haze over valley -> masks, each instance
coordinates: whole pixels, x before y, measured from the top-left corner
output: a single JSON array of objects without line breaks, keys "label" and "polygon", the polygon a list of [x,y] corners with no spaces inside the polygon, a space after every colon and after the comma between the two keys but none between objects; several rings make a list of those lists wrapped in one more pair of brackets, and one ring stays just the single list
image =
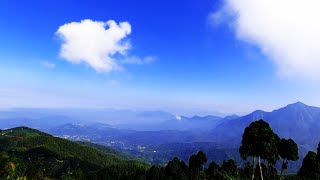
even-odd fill
[{"label": "haze over valley", "polygon": [[[119,110],[101,109],[97,110],[91,109],[75,109],[71,110],[65,109],[14,109],[0,112],[0,129],[7,129],[15,127],[24,126],[34,128],[65,139],[94,143],[120,150],[127,153],[139,156],[148,162],[162,165],[176,155],[186,162],[190,156],[200,150],[204,151],[210,160],[221,163],[226,159],[233,159],[240,161],[238,153],[238,148],[241,143],[242,134],[246,126],[256,120],[263,119],[267,121],[276,133],[285,138],[292,138],[299,146],[299,153],[300,157],[304,157],[309,150],[315,150],[317,147],[317,142],[320,138],[320,133],[318,130],[320,126],[320,108],[307,105],[299,101],[276,110],[269,112],[258,110],[243,116],[231,115],[223,117],[210,115],[204,116],[196,116],[189,117],[173,115],[162,111],[146,111],[142,112],[125,110]],[[301,166],[302,159],[289,168],[289,172],[297,172],[297,168]],[[123,122],[118,124],[112,122]],[[86,120],[91,116],[90,121]],[[133,119],[135,123],[130,123]],[[152,122],[145,122],[148,120]]]}]

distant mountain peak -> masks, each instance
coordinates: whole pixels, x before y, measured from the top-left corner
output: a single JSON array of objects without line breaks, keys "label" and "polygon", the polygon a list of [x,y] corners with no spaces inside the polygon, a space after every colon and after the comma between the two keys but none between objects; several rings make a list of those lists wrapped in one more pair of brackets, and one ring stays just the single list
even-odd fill
[{"label": "distant mountain peak", "polygon": [[189,119],[198,120],[210,120],[208,119],[213,120],[218,120],[223,118],[221,117],[212,115],[200,116],[196,115],[192,117]]},{"label": "distant mountain peak", "polygon": [[291,108],[298,109],[302,108],[309,107],[309,106],[299,101],[291,104],[289,104],[285,107],[283,108]]},{"label": "distant mountain peak", "polygon": [[307,106],[307,105],[299,101],[288,105],[289,106]]},{"label": "distant mountain peak", "polygon": [[256,110],[251,113],[252,114],[261,114],[266,112],[262,110],[261,110]]},{"label": "distant mountain peak", "polygon": [[240,116],[233,114],[234,115],[229,115],[224,117],[223,119],[226,120],[231,120],[239,118]]},{"label": "distant mountain peak", "polygon": [[203,117],[196,115],[195,115],[192,117],[190,118],[193,119],[198,119]]}]

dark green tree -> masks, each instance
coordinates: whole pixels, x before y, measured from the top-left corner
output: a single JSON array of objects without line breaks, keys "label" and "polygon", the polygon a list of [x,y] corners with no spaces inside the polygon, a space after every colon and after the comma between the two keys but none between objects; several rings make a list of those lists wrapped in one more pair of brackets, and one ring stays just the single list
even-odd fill
[{"label": "dark green tree", "polygon": [[288,161],[290,160],[295,161],[299,159],[298,152],[298,147],[296,143],[291,139],[286,140],[286,139],[283,138],[278,144],[278,151],[280,156],[283,160],[280,176],[281,180],[282,178],[283,171],[287,169]]},{"label": "dark green tree", "polygon": [[166,179],[162,168],[157,166],[153,165],[148,171],[146,176],[148,180],[162,180]]},{"label": "dark green tree", "polygon": [[230,159],[227,161],[223,161],[223,163],[221,167],[221,170],[226,177],[226,179],[230,179],[231,178],[235,179],[237,176],[237,172],[238,168],[236,162],[234,160]]},{"label": "dark green tree", "polygon": [[298,178],[299,177],[310,179],[319,179],[319,163],[317,161],[317,154],[311,151],[310,150],[303,160],[302,166],[300,168],[297,174]]},{"label": "dark green tree", "polygon": [[220,168],[218,164],[216,164],[213,160],[205,171],[206,175],[207,175],[208,179],[213,180],[222,179],[223,177],[219,171]]},{"label": "dark green tree", "polygon": [[189,175],[190,179],[195,180],[200,179],[200,173],[203,169],[203,165],[207,162],[207,158],[204,152],[202,151],[200,151],[196,154],[192,155],[189,159]]},{"label": "dark green tree", "polygon": [[72,168],[68,168],[67,167],[66,172],[63,173],[60,178],[62,179],[60,180],[73,180],[74,178],[73,177],[73,173],[71,169]]},{"label": "dark green tree", "polygon": [[250,162],[246,162],[245,165],[244,170],[243,168],[243,173],[242,177],[244,177],[244,179],[249,179],[251,175],[255,172],[254,171],[253,165],[250,164]]},{"label": "dark green tree", "polygon": [[10,156],[5,152],[0,152],[0,178],[6,179],[7,177],[7,179],[12,178],[12,176],[14,172],[15,168],[15,164],[10,161]]},{"label": "dark green tree", "polygon": [[[255,169],[255,161],[258,156],[258,162],[260,170],[260,175],[262,180],[263,180],[263,175],[262,171],[261,160],[259,159],[265,159],[271,162],[271,163],[275,163],[279,158],[279,154],[277,149],[277,145],[279,141],[280,138],[276,135],[270,127],[268,123],[263,120],[253,121],[247,128],[246,126],[242,139],[241,145],[239,149],[240,155],[246,161],[248,157],[252,157],[253,159],[253,166]],[[252,179],[254,179],[254,174],[253,172],[251,180]]]},{"label": "dark green tree", "polygon": [[165,175],[167,179],[174,180],[184,180],[188,179],[187,172],[188,167],[186,165],[184,162],[185,161],[180,161],[178,157],[174,157],[173,160],[169,161],[164,171],[165,171]]},{"label": "dark green tree", "polygon": [[320,163],[320,142],[318,143],[317,152],[317,162]]}]

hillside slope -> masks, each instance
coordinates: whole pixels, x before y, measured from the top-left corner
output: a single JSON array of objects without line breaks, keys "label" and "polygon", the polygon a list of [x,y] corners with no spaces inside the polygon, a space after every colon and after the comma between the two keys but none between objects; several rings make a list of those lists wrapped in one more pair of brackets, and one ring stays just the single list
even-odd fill
[{"label": "hillside slope", "polygon": [[[142,162],[130,160],[125,160],[118,157],[113,154],[98,150],[97,148],[90,147],[86,145],[55,137],[37,130],[24,127],[15,128],[6,130],[0,132],[0,158],[2,163],[2,167],[0,167],[0,174],[3,178],[8,176],[16,178],[25,176],[29,179],[41,179],[46,177],[48,178],[59,179],[64,175],[68,174],[74,178],[79,179],[96,179],[99,174],[103,174],[104,177],[108,177],[114,179],[130,177],[134,177],[141,172],[144,172],[148,166]],[[126,172],[125,174],[120,171]]]}]

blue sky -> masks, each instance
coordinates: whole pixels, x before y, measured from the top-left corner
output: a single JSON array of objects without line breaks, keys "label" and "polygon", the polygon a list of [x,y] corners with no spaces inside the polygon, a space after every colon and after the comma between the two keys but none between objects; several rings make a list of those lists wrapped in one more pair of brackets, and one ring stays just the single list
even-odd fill
[{"label": "blue sky", "polygon": [[[279,22],[268,19],[269,15],[272,20],[272,10],[257,12],[252,0],[245,0],[240,4],[233,0],[217,1],[208,0],[198,1],[193,0],[179,1],[164,0],[160,1],[137,0],[99,1],[95,0],[85,1],[65,0],[47,1],[33,0],[27,1],[5,0],[0,2],[0,64],[0,108],[25,107],[103,107],[150,110],[163,110],[179,114],[238,113],[249,112],[256,109],[271,110],[299,100],[319,107],[317,70],[319,61],[317,57],[319,38],[306,36],[313,27],[318,28],[317,24],[303,24],[305,28],[292,32],[294,38],[286,34],[286,22],[291,23],[284,14],[296,7],[301,7],[301,1],[297,0],[291,7],[286,4],[280,5],[278,16]],[[267,7],[271,9],[276,1],[265,1]],[[302,25],[298,22],[287,25],[291,28]],[[302,13],[310,10],[310,6],[302,8]],[[293,11],[295,17],[306,17]],[[107,22],[114,22],[113,29]],[[86,26],[89,30],[83,31]],[[313,44],[312,48],[306,45]]]}]

